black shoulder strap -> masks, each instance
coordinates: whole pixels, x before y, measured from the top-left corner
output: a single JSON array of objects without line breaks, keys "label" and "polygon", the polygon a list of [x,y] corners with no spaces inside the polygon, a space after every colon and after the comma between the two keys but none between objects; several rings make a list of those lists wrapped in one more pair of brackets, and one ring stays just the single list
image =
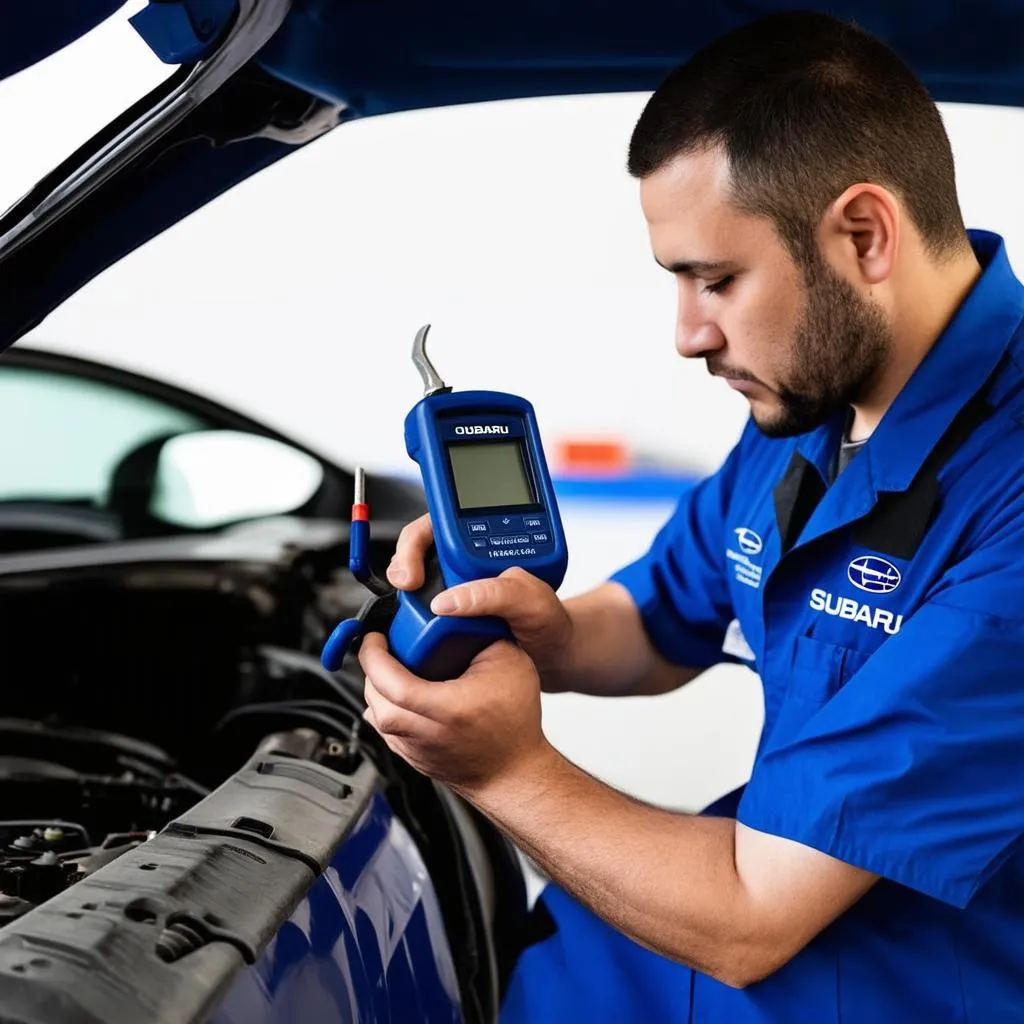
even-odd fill
[{"label": "black shoulder strap", "polygon": [[815,467],[798,452],[794,450],[785,474],[773,489],[774,504],[782,554],[787,553],[793,546],[825,492],[825,486]]},{"label": "black shoulder strap", "polygon": [[964,405],[924,462],[908,488],[901,492],[881,492],[872,511],[854,524],[853,539],[856,544],[901,559],[913,558],[934,517],[938,501],[938,477],[942,468],[973,432],[994,411],[988,402],[988,395],[1004,364],[1002,359],[980,390]]}]

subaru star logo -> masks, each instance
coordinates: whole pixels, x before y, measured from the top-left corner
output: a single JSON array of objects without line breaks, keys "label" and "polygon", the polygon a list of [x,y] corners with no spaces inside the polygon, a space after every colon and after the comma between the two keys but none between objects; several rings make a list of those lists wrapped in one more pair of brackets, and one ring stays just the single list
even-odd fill
[{"label": "subaru star logo", "polygon": [[892,592],[900,585],[901,575],[897,567],[885,559],[872,555],[866,555],[854,559],[848,566],[848,578],[853,585],[866,592],[880,594]]},{"label": "subaru star logo", "polygon": [[755,555],[761,552],[763,547],[763,542],[759,535],[751,529],[744,527],[734,529],[737,539],[738,546],[746,554],[751,555]]}]

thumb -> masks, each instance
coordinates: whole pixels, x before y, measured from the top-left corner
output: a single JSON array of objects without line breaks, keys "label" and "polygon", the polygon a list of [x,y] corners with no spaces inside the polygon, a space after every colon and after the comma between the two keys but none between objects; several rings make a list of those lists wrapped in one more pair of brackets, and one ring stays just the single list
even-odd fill
[{"label": "thumb", "polygon": [[456,586],[436,596],[431,603],[431,611],[438,615],[467,616],[494,615],[505,619],[513,626],[517,623],[528,625],[534,618],[547,619],[549,612],[549,606],[553,593],[547,584],[520,568],[512,568],[497,577],[481,579]]},{"label": "thumb", "polygon": [[500,579],[486,578],[455,586],[435,596],[430,605],[431,610],[435,615],[474,616],[499,614],[507,602],[507,595],[503,591]]}]

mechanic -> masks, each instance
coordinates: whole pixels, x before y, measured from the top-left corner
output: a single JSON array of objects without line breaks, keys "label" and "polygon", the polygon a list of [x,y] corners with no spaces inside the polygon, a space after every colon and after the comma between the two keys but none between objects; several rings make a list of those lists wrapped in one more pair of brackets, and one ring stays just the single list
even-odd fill
[{"label": "mechanic", "polygon": [[[507,1021],[919,1022],[1024,1020],[1024,294],[999,235],[965,229],[956,192],[952,155],[939,113],[922,85],[889,48],[859,29],[821,14],[793,13],[758,21],[720,38],[672,73],[650,98],[635,127],[628,152],[656,260],[674,277],[678,294],[676,347],[747,397],[750,421],[719,471],[687,491],[646,555],[592,591],[563,602],[522,569],[452,589],[434,600],[438,614],[505,616],[519,641],[485,650],[462,678],[438,685],[415,678],[390,656],[379,633],[363,645],[368,720],[416,769],[453,787],[505,831],[552,879],[534,910],[539,931],[520,957],[502,1012]],[[541,725],[540,690],[618,696],[665,694],[722,660],[749,664],[763,682],[766,721],[746,788],[697,815],[669,812],[621,794],[577,768],[545,741]],[[406,528],[388,574],[396,586],[418,587],[431,526],[422,520]]]}]

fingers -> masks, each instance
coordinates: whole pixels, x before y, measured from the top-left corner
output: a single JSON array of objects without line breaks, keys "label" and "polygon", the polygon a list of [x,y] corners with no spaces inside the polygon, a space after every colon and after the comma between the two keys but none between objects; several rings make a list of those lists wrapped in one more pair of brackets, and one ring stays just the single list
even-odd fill
[{"label": "fingers", "polygon": [[429,515],[425,514],[404,527],[399,536],[395,553],[387,570],[387,577],[392,586],[402,590],[416,590],[424,584],[426,554],[433,541],[433,534]]},{"label": "fingers", "polygon": [[416,749],[427,749],[438,744],[444,727],[435,720],[397,702],[398,696],[416,706],[416,694],[419,687],[438,686],[410,675],[387,651],[385,638],[379,634],[371,634],[364,639],[360,653],[360,660],[367,673],[364,686],[364,698],[367,705],[363,717],[382,737],[389,748],[414,764],[412,752]]},{"label": "fingers", "polygon": [[422,716],[393,704],[377,690],[368,676],[364,688],[364,696],[367,706],[363,716],[382,736],[422,740],[431,738],[438,727],[436,723]]},{"label": "fingers", "polygon": [[403,712],[418,718],[429,718],[440,719],[444,717],[445,701],[437,689],[440,684],[424,681],[410,672],[388,652],[386,637],[378,633],[371,633],[364,638],[359,654],[359,661],[367,680],[364,692],[370,705],[370,691],[394,709],[397,718],[405,723],[405,717],[397,712]]}]

